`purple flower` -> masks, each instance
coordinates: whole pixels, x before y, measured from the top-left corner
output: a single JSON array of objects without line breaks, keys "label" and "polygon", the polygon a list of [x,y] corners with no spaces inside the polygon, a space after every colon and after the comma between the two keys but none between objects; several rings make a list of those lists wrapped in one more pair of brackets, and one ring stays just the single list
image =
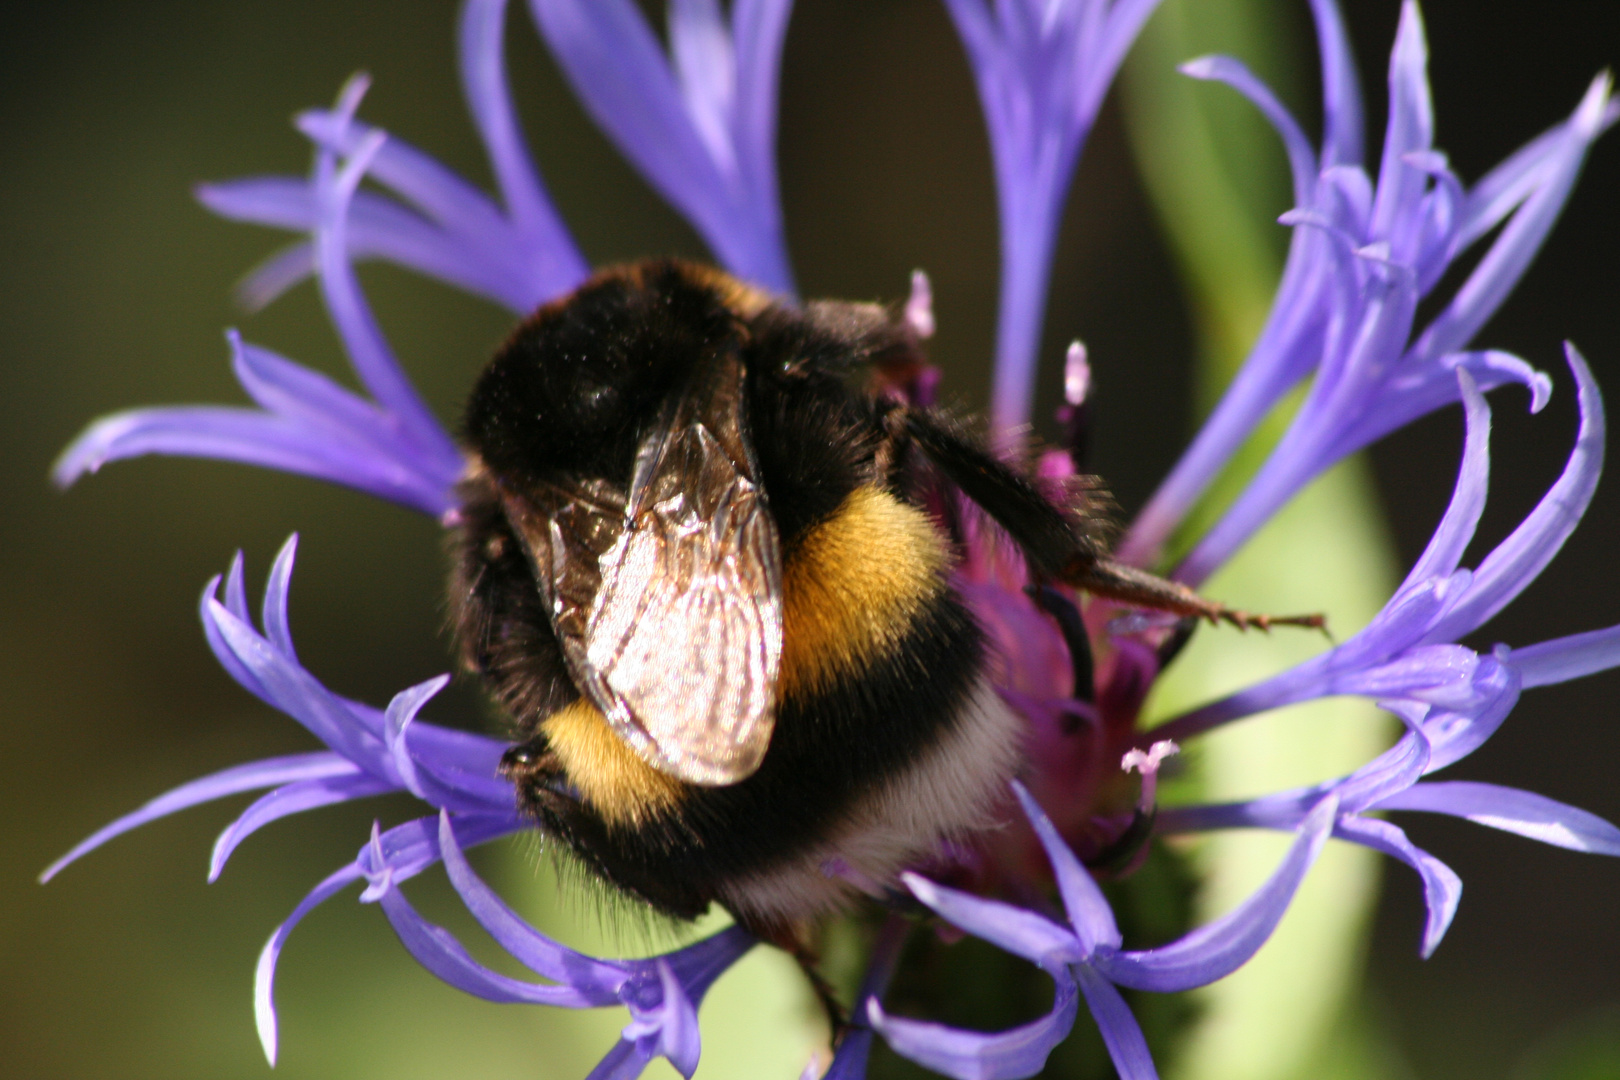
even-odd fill
[{"label": "purple flower", "polygon": [[[369,81],[351,79],[333,109],[305,112],[296,123],[316,148],[310,177],[262,177],[200,187],[203,204],[228,217],[312,234],[255,271],[243,289],[250,304],[265,304],[304,276],[315,272],[330,317],[369,401],[306,368],[231,336],[234,372],[259,409],[196,406],[132,410],[100,419],[69,446],[52,469],[62,487],[110,461],[152,453],[222,458],[337,482],[438,516],[451,511],[463,458],[409,384],[357,285],[350,259],[384,258],[524,313],[582,282],[588,270],[547,196],[523,142],[506,84],[502,47],[505,0],[468,0],[461,16],[460,55],[463,89],[501,191],[500,206],[420,151],[354,118]],[[532,0],[533,13],[590,112],[657,189],[688,217],[727,268],[776,292],[791,293],[774,167],[776,78],[790,4],[784,0],[739,0],[726,27],[717,0],[674,0],[669,12],[674,71],[630,0]],[[357,190],[368,176],[398,197]]]},{"label": "purple flower", "polygon": [[1167,945],[1143,951],[1121,950],[1122,938],[1109,905],[1088,870],[1075,857],[1041,809],[1019,784],[1015,791],[1048,856],[1067,915],[1067,927],[1035,912],[940,886],[916,875],[905,876],[912,894],[947,921],[1041,967],[1055,980],[1055,1003],[1049,1015],[1012,1031],[986,1035],[886,1016],[875,999],[868,1006],[871,1021],[898,1053],[957,1080],[1013,1080],[1038,1074],[1052,1048],[1066,1036],[1076,1019],[1079,995],[1084,997],[1122,1080],[1146,1080],[1157,1076],[1143,1034],[1115,986],[1158,992],[1182,991],[1217,981],[1243,965],[1269,937],[1326,840],[1335,817],[1337,795],[1326,792],[1297,826],[1297,839],[1273,876],[1241,905],[1222,918]]},{"label": "purple flower", "polygon": [[[152,453],[217,458],[264,466],[342,484],[440,517],[456,506],[453,489],[465,465],[460,451],[411,386],[370,311],[352,270],[350,236],[358,185],[368,169],[385,160],[386,136],[370,131],[340,168],[333,150],[320,148],[307,200],[314,211],[312,252],[325,305],[358,379],[371,395],[368,399],[343,388],[325,376],[229,334],[236,378],[260,407],[190,406],[133,410],[101,418],[75,440],[53,466],[52,477],[63,487],[107,462]],[[350,82],[333,117],[344,127],[366,88],[363,81]]]},{"label": "purple flower", "polygon": [[1394,748],[1351,775],[1317,786],[1233,804],[1176,808],[1161,815],[1160,826],[1167,831],[1238,827],[1293,828],[1328,793],[1340,799],[1334,836],[1384,851],[1411,865],[1423,878],[1429,914],[1422,947],[1425,957],[1437,947],[1455,912],[1462,884],[1448,866],[1411,844],[1395,825],[1363,815],[1372,810],[1418,810],[1450,814],[1573,850],[1620,856],[1620,830],[1588,813],[1531,793],[1471,782],[1420,782],[1422,777],[1469,755],[1495,733],[1524,690],[1620,666],[1620,626],[1512,650],[1500,645],[1487,656],[1455,643],[1501,610],[1536,577],[1572,533],[1592,496],[1602,464],[1605,427],[1601,398],[1581,356],[1571,347],[1568,356],[1578,384],[1582,424],[1565,471],[1525,520],[1473,570],[1458,568],[1484,507],[1489,468],[1489,406],[1465,369],[1457,371],[1467,419],[1467,440],[1453,500],[1427,548],[1384,609],[1362,632],[1337,647],[1264,682],[1165,723],[1152,736],[1182,739],[1269,709],[1323,696],[1352,694],[1370,697],[1402,720],[1408,731]]},{"label": "purple flower", "polygon": [[581,1008],[624,1005],[631,1017],[620,1038],[591,1075],[591,1080],[638,1076],[655,1057],[665,1057],[684,1077],[693,1075],[701,1052],[696,1010],[709,986],[756,943],[736,926],[675,952],[644,960],[621,961],[596,959],[559,945],[522,920],[473,872],[462,851],[450,811],[441,807],[434,841],[455,889],[480,925],[513,957],[550,982],[539,984],[502,975],[476,962],[450,933],[424,920],[395,886],[402,877],[381,835],[374,831],[368,857],[360,861],[370,886],[362,898],[379,902],[405,947],[426,969],[460,990],[491,1001]]},{"label": "purple flower", "polygon": [[1081,149],[1121,62],[1159,0],[1006,0],[945,0],[970,60],[989,131],[998,196],[1002,271],[991,417],[994,430],[1007,433],[1029,421],[1051,262],[1064,201]]},{"label": "purple flower", "polygon": [[604,131],[659,192],[691,222],[722,264],[738,276],[781,294],[792,294],[793,282],[785,247],[775,162],[778,71],[792,0],[734,0],[728,25],[718,0],[671,0],[668,6],[669,59],[632,0],[530,0],[531,11],[579,98]]},{"label": "purple flower", "polygon": [[[1195,441],[1133,524],[1119,554],[1142,565],[1155,561],[1165,541],[1255,426],[1292,386],[1314,375],[1298,414],[1256,477],[1177,569],[1176,578],[1197,585],[1310,480],[1343,457],[1459,397],[1454,371],[1466,368],[1484,390],[1516,381],[1530,389],[1532,411],[1540,411],[1551,383],[1523,360],[1501,351],[1463,351],[1519,280],[1559,214],[1592,142],[1620,117],[1608,74],[1598,75],[1570,118],[1524,146],[1468,190],[1433,145],[1434,122],[1426,71],[1427,47],[1417,4],[1406,0],[1389,68],[1390,114],[1376,180],[1363,167],[1360,96],[1340,19],[1332,0],[1313,0],[1323,61],[1325,132],[1321,153],[1313,151],[1299,126],[1265,87],[1236,60],[1215,56],[1184,65],[1187,74],[1226,82],[1250,98],[1279,132],[1293,169],[1296,207],[1281,219],[1296,229],[1272,312],[1253,351]],[[1501,225],[1497,238],[1447,304],[1424,327],[1416,327],[1417,307],[1460,254]]]},{"label": "purple flower", "polygon": [[[754,944],[747,935],[733,928],[666,956],[634,961],[595,960],[564,948],[523,923],[474,875],[460,845],[477,844],[532,827],[517,810],[512,786],[496,772],[507,743],[418,721],[417,714],[450,680],[446,674],[399,692],[383,711],[333,694],[297,662],[287,618],[287,601],[296,548],[296,536],[283,547],[272,568],[261,614],[262,631],[254,629],[248,609],[240,554],[225,577],[222,603],[218,576],[205,589],[200,607],[206,637],[218,661],[243,688],[297,721],[328,749],[252,762],[180,786],[96,832],[42,872],[42,882],[123,832],[192,806],[242,793],[267,790],[218,836],[210,862],[209,881],[217,878],[237,846],[258,829],[291,814],[381,794],[408,792],[437,812],[374,834],[353,860],[323,879],[272,934],[261,955],[255,980],[255,1005],[260,1038],[273,1065],[278,1041],[272,991],[279,953],[292,930],[314,908],[355,881],[368,882],[362,900],[379,902],[407,948],[431,971],[464,991],[495,1000],[539,1003],[577,1008],[625,1005],[633,1018],[608,1062],[637,1061],[635,1072],[601,1071],[602,1076],[636,1075],[654,1056],[665,1056],[687,1076],[696,1068],[699,1046],[694,1010],[712,981]],[[446,931],[423,922],[396,886],[442,860],[469,910],[505,949],[552,985],[531,984],[501,976],[476,964]]]},{"label": "purple flower", "polygon": [[[1118,988],[1172,993],[1218,980],[1239,967],[1267,940],[1329,836],[1393,854],[1423,875],[1429,907],[1424,954],[1438,945],[1458,905],[1457,876],[1374,811],[1445,812],[1571,849],[1620,855],[1620,829],[1552,799],[1487,784],[1422,779],[1472,752],[1494,733],[1525,690],[1620,665],[1620,627],[1484,654],[1459,644],[1528,586],[1579,523],[1602,467],[1602,400],[1581,356],[1569,348],[1583,424],[1564,474],[1515,532],[1471,570],[1459,567],[1484,505],[1489,462],[1487,389],[1523,382],[1539,410],[1551,382],[1521,359],[1469,343],[1522,274],[1560,211],[1592,141],[1620,116],[1601,76],[1571,115],[1466,189],[1434,147],[1422,19],[1408,2],[1390,63],[1391,113],[1376,179],[1363,168],[1361,98],[1333,0],[1311,0],[1323,59],[1325,124],[1319,151],[1253,75],[1229,58],[1195,61],[1184,70],[1242,91],[1278,129],[1295,173],[1294,239],[1271,319],[1229,394],[1130,532],[1121,554],[1147,564],[1258,422],[1294,384],[1312,378],[1296,421],[1258,476],[1177,572],[1198,583],[1316,474],[1400,425],[1455,400],[1464,406],[1468,433],[1454,498],[1427,549],[1379,616],[1362,632],[1306,663],[1142,734],[1137,713],[1161,666],[1163,626],[1086,626],[1077,595],[1041,584],[950,491],[929,498],[962,541],[956,582],[998,647],[997,690],[1028,721],[1029,788],[1016,788],[1032,830],[957,853],[958,861],[903,878],[914,896],[949,922],[1041,967],[1056,986],[1050,1014],[1006,1033],[967,1032],[885,1014],[881,1004],[906,928],[893,916],[878,936],[852,1021],[827,1075],[858,1080],[876,1033],[901,1053],[951,1077],[1023,1077],[1037,1072],[1087,1003],[1122,1077],[1155,1076],[1147,1045]],[[459,34],[463,88],[498,188],[489,196],[402,141],[355,119],[367,83],[352,79],[334,107],[297,118],[315,150],[311,174],[204,185],[198,196],[217,213],[304,234],[250,277],[245,294],[259,304],[312,274],[364,394],[231,335],[233,368],[256,407],[196,406],[137,410],[98,420],[65,451],[53,474],[63,486],[110,460],[158,452],[242,461],[344,484],[452,522],[464,458],[403,374],[354,277],[354,260],[384,258],[523,313],[575,287],[589,271],[550,203],[516,120],[502,61],[505,0],[466,0]],[[650,960],[597,959],[564,948],[529,926],[471,871],[462,848],[529,827],[497,766],[506,744],[415,720],[446,676],[404,690],[383,711],[332,694],[298,663],[286,617],[293,543],[274,562],[258,630],[247,611],[241,557],[203,595],[203,628],[220,663],[247,690],[304,725],[327,749],[239,766],[180,787],[100,830],[46,871],[45,878],[118,834],[201,801],[264,790],[215,844],[211,878],[250,833],[283,816],[372,795],[408,791],[430,812],[372,836],[352,861],[324,878],[269,939],[255,983],[261,1039],[274,1058],[273,974],[283,942],[309,909],[362,879],[415,959],[450,985],[490,1000],[579,1007],[626,1006],[631,1020],[590,1080],[633,1077],[659,1055],[689,1076],[700,1055],[696,1010],[710,984],[753,944],[736,928]],[[590,115],[731,271],[785,297],[792,293],[774,162],[776,81],[790,4],[775,0],[671,0],[667,53],[631,0],[530,0],[533,17]],[[945,0],[970,58],[989,126],[1000,199],[1003,273],[992,423],[1003,432],[1027,420],[1053,244],[1069,177],[1110,80],[1156,0]],[[1184,739],[1271,708],[1341,693],[1370,697],[1404,722],[1402,739],[1364,767],[1330,782],[1233,804],[1156,808],[1150,740]],[[1134,862],[1156,821],[1159,832],[1257,826],[1296,837],[1274,876],[1229,914],[1161,948],[1129,951],[1087,865]],[[487,968],[410,905],[399,885],[441,861],[463,903],[498,945],[542,980],[515,979]],[[1418,328],[1416,307],[1464,250],[1500,226],[1490,247],[1434,319]],[[1071,352],[1065,426],[1082,436],[1087,367],[1081,349]],[[1037,477],[1057,494],[1078,494],[1071,456],[1051,451]],[[1063,899],[1064,921],[1003,900],[1038,898],[1048,885]],[[933,325],[924,278],[906,311],[923,336]],[[1144,772],[1136,801],[1122,795],[1121,762]]]}]

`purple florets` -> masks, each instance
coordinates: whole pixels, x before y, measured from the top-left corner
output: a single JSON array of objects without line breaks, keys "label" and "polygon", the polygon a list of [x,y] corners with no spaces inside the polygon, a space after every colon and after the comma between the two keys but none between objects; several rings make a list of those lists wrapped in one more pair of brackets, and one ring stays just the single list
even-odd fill
[{"label": "purple florets", "polygon": [[[1235,971],[1267,940],[1329,837],[1384,851],[1418,870],[1429,902],[1423,953],[1438,946],[1458,906],[1460,879],[1377,811],[1444,813],[1573,850],[1620,855],[1620,830],[1592,815],[1525,791],[1425,777],[1478,749],[1526,691],[1620,665],[1620,626],[1489,653],[1459,645],[1534,581],[1581,520],[1601,470],[1605,432],[1601,396],[1580,354],[1568,347],[1582,427],[1564,473],[1509,538],[1471,569],[1460,567],[1486,500],[1490,414],[1483,392],[1516,381],[1540,410],[1552,383],[1520,358],[1471,345],[1547,237],[1593,141],[1620,116],[1601,75],[1569,116],[1467,188],[1434,147],[1425,37],[1416,3],[1406,4],[1390,64],[1390,114],[1376,177],[1364,166],[1361,95],[1333,0],[1310,0],[1322,53],[1324,134],[1318,150],[1266,88],[1233,59],[1197,59],[1182,70],[1240,90],[1278,130],[1294,172],[1293,243],[1270,321],[1226,397],[1124,539],[1120,556],[1148,565],[1241,444],[1290,388],[1310,380],[1294,423],[1250,485],[1175,572],[1184,582],[1202,582],[1300,489],[1336,461],[1429,411],[1460,401],[1468,430],[1453,501],[1423,555],[1370,626],[1308,662],[1141,733],[1137,713],[1158,671],[1162,626],[1101,635],[1094,695],[1078,684],[1069,626],[1026,594],[1027,573],[963,513],[957,585],[1001,648],[998,688],[1030,724],[1030,788],[1015,791],[1032,830],[997,853],[965,852],[948,886],[914,872],[903,879],[913,896],[948,922],[1042,968],[1056,985],[1051,1013],[1010,1032],[984,1035],[887,1015],[880,1004],[906,932],[898,916],[884,926],[828,1077],[860,1078],[875,1033],[902,1054],[948,1076],[1011,1078],[1035,1074],[1087,1004],[1122,1078],[1156,1076],[1144,1037],[1117,987],[1168,993],[1205,985]],[[404,376],[353,275],[355,259],[384,258],[523,313],[574,288],[589,271],[551,204],[517,124],[503,68],[504,0],[466,0],[459,34],[463,88],[499,191],[488,196],[409,145],[355,118],[367,83],[352,80],[334,107],[297,118],[315,150],[311,174],[204,185],[198,195],[216,213],[305,235],[252,275],[244,291],[258,305],[312,274],[365,395],[231,334],[233,369],[257,407],[197,406],[129,411],[97,421],[64,452],[53,475],[64,486],[106,462],[153,452],[219,458],[319,477],[453,521],[463,456]],[[628,1009],[629,1024],[592,1077],[633,1077],[659,1055],[689,1076],[699,1061],[696,1010],[709,986],[754,943],[737,927],[650,960],[595,959],[561,946],[527,924],[472,872],[462,848],[528,828],[498,767],[505,743],[416,720],[448,676],[405,689],[382,710],[335,695],[298,663],[286,617],[294,544],[277,557],[255,629],[238,561],[203,594],[203,629],[218,660],[241,686],[306,727],[327,749],[239,766],[182,786],[105,827],[45,871],[44,878],[120,833],[185,807],[244,792],[266,791],[218,838],[210,878],[249,834],[280,817],[359,798],[404,791],[427,805],[426,815],[374,835],[303,900],[264,947],[256,984],[260,1037],[274,1059],[273,973],[286,936],[312,908],[352,883],[381,907],[412,956],[447,983],[491,1001]],[[793,291],[774,162],[777,76],[790,3],[773,0],[670,0],[667,52],[631,0],[530,0],[535,21],[590,115],[733,273],[784,297]],[[1062,199],[1103,95],[1156,0],[946,0],[980,88],[999,186],[1003,270],[992,423],[1005,433],[1028,420],[1041,318]],[[1232,804],[1154,807],[1152,742],[1187,739],[1271,708],[1334,695],[1365,696],[1403,722],[1401,740],[1359,770],[1325,783]],[[1270,880],[1226,916],[1158,949],[1129,950],[1083,858],[1105,850],[1145,820],[1162,833],[1256,827],[1291,832],[1294,841]],[[398,886],[439,861],[476,922],[542,982],[495,973],[414,910]],[[1496,239],[1436,315],[1419,326],[1418,306],[1462,254],[1494,230]],[[1055,884],[1064,919],[1003,902],[1010,879],[1026,897]],[[1070,357],[1067,417],[1081,415],[1088,372],[1082,349]],[[1073,461],[1057,450],[1041,463],[1042,483],[1072,483]],[[921,334],[933,325],[924,278],[906,311]],[[1143,770],[1139,799],[1117,798],[1123,762]],[[962,509],[943,497],[936,512],[954,518]]]}]

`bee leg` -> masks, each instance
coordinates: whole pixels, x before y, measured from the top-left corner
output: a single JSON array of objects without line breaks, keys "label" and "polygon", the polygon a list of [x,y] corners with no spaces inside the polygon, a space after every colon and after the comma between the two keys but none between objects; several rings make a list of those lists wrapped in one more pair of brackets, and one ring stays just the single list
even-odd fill
[{"label": "bee leg", "polygon": [[849,1018],[833,987],[819,971],[819,958],[806,949],[791,953],[808,980],[828,1020],[831,1044],[837,1046],[850,1026]]},{"label": "bee leg", "polygon": [[511,747],[503,753],[498,770],[503,777],[516,783],[537,772],[543,771],[550,762],[549,745],[544,735],[539,735],[526,742]]},{"label": "bee leg", "polygon": [[924,409],[897,409],[906,434],[936,468],[969,499],[1000,525],[1020,548],[1033,571],[1039,575],[1062,578],[1063,569],[1078,562],[1099,560],[1104,553],[1097,539],[1086,532],[1083,515],[1067,512],[1054,505],[1032,481],[1009,466],[948,420]]},{"label": "bee leg", "polygon": [[1002,527],[1020,547],[1034,575],[1051,577],[1099,596],[1133,606],[1231,624],[1242,629],[1289,625],[1325,630],[1323,615],[1276,616],[1253,614],[1208,600],[1182,585],[1107,558],[1099,541],[1084,531],[1083,522],[1053,504],[1030,480],[1018,473],[946,419],[926,410],[901,408],[884,420],[889,427],[903,422],[905,434],[949,480]]},{"label": "bee leg", "polygon": [[1325,617],[1321,614],[1278,616],[1248,613],[1205,598],[1183,585],[1113,560],[1078,558],[1059,576],[1068,584],[1097,596],[1125,604],[1182,616],[1191,616],[1207,620],[1213,624],[1224,622],[1243,630],[1253,627],[1266,632],[1273,626],[1294,626],[1325,630]]},{"label": "bee leg", "polygon": [[1093,655],[1088,634],[1079,611],[1073,602],[1049,585],[1028,586],[1025,591],[1036,605],[1056,621],[1070,654],[1074,685],[1073,698],[1094,705],[1096,698]]}]

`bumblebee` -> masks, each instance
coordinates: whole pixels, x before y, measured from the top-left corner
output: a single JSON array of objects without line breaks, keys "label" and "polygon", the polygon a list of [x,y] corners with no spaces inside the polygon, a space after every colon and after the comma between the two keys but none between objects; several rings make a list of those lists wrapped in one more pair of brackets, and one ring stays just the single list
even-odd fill
[{"label": "bumblebee", "polygon": [[663,259],[607,270],[522,323],[483,372],[467,405],[463,431],[470,462],[453,549],[451,610],[463,657],[518,726],[520,741],[502,762],[523,809],[603,880],[668,915],[690,920],[716,901],[761,937],[782,943],[802,921],[894,884],[900,870],[987,826],[1021,762],[1022,724],[989,684],[985,634],[950,583],[953,540],[924,506],[929,484],[943,478],[1006,530],[1038,579],[1062,582],[1128,603],[1246,625],[1255,621],[1161,579],[1111,562],[1091,519],[1050,502],[1036,486],[943,416],[851,385],[864,368],[895,381],[924,363],[915,331],[883,307],[829,301],[791,307],[714,270]]}]

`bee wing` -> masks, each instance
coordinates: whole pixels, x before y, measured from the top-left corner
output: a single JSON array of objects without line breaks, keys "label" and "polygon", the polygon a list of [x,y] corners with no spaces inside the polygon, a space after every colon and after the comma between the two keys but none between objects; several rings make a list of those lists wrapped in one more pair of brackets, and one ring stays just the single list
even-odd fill
[{"label": "bee wing", "polygon": [[700,363],[687,390],[671,399],[657,428],[640,447],[626,506],[625,529],[602,565],[602,583],[588,621],[585,661],[599,692],[591,694],[620,733],[655,766],[687,782],[710,785],[733,783],[757,770],[771,737],[782,640],[780,545],[745,432],[743,367],[735,352],[727,350]]},{"label": "bee wing", "polygon": [[543,589],[549,590],[556,629],[574,679],[620,735],[651,765],[694,785],[724,785],[744,779],[758,768],[771,738],[782,644],[780,544],[745,433],[741,360],[729,351],[702,362],[685,392],[672,397],[655,429],[638,450],[634,477],[620,513],[605,493],[579,492],[589,498],[507,506],[532,548]]}]

